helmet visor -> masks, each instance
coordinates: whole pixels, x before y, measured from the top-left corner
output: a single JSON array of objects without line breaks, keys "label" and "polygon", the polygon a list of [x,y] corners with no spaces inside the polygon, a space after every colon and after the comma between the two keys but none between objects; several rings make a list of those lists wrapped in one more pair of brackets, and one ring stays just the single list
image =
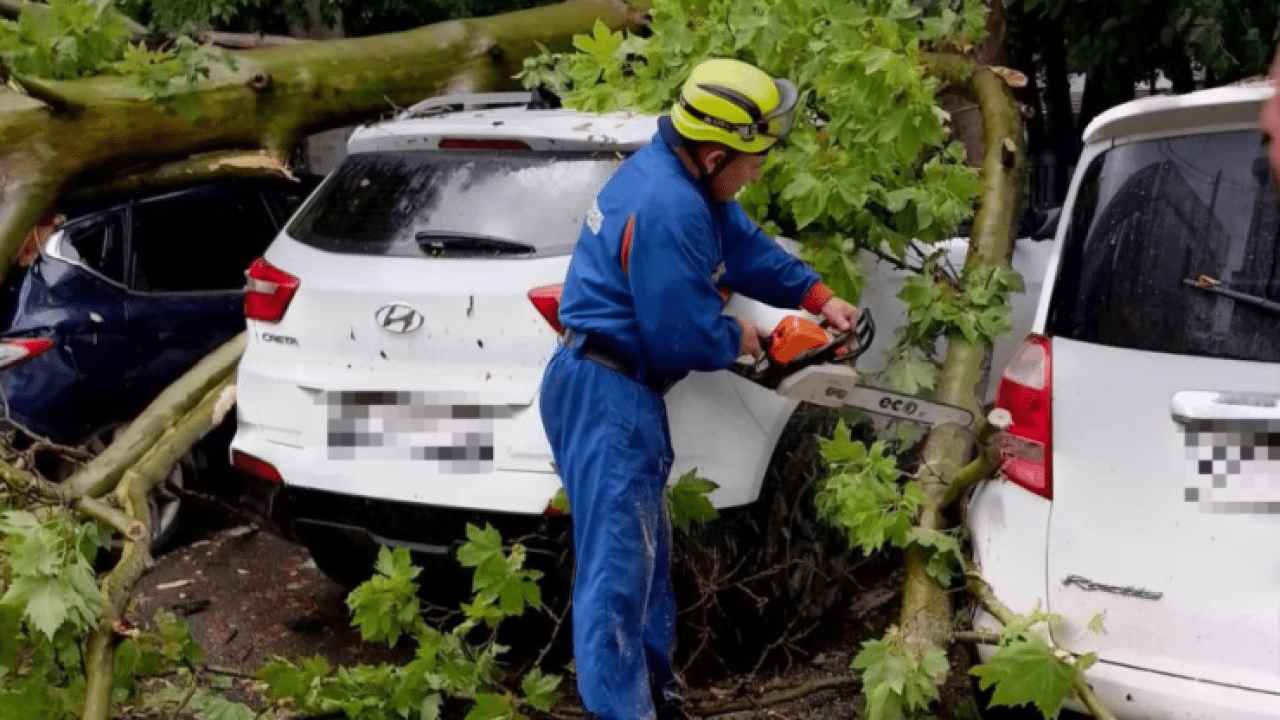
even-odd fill
[{"label": "helmet visor", "polygon": [[779,104],[775,109],[763,117],[757,125],[760,129],[759,134],[772,138],[780,142],[790,133],[794,123],[794,114],[799,94],[797,89],[790,81],[783,79],[775,80],[779,94]]}]

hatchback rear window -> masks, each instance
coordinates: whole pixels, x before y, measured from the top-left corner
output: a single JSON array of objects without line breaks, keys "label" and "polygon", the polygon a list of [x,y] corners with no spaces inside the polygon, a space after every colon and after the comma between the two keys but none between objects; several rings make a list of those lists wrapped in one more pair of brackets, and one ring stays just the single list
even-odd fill
[{"label": "hatchback rear window", "polygon": [[1119,145],[1093,160],[1083,177],[1069,224],[1050,306],[1048,328],[1051,335],[1123,348],[1254,361],[1280,361],[1280,205],[1260,132],[1242,131],[1177,137]]},{"label": "hatchback rear window", "polygon": [[360,153],[347,157],[287,228],[291,237],[321,250],[343,253],[407,257],[499,257],[568,254],[576,241],[587,209],[621,162],[615,153],[556,153],[445,150],[433,151]]}]

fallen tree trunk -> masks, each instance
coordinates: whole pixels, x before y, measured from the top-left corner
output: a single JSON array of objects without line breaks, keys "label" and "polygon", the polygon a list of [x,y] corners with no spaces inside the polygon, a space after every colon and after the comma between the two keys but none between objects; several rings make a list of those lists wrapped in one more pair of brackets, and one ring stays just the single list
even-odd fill
[{"label": "fallen tree trunk", "polygon": [[30,97],[0,89],[0,261],[0,268],[9,269],[27,233],[73,184],[98,184],[127,168],[178,161],[203,152],[263,149],[280,159],[306,134],[368,120],[380,114],[439,93],[511,89],[525,57],[541,52],[539,45],[555,49],[567,48],[574,34],[588,32],[597,18],[613,29],[638,25],[648,3],[636,0],[634,6],[615,0],[569,0],[565,3],[491,17],[445,22],[410,31],[370,37],[306,43],[233,53],[235,68],[214,67],[209,78],[189,88],[172,87],[171,100],[181,95],[196,102],[194,114],[181,113],[146,93],[130,79],[104,76],[63,81],[14,76]]},{"label": "fallen tree trunk", "polygon": [[[992,268],[1009,263],[1014,216],[1019,197],[1019,175],[1023,158],[1020,117],[1010,92],[998,75],[960,56],[931,56],[926,62],[931,71],[947,80],[979,106],[983,122],[984,157],[983,166],[984,189],[973,224],[966,267]],[[954,619],[950,594],[927,572],[928,548],[912,544],[905,552],[906,574],[900,620],[903,635],[915,650],[922,653],[929,648],[945,648],[950,640]],[[924,499],[917,523],[922,528],[941,531],[947,526],[945,512],[956,496],[948,491],[969,462],[975,448],[974,429],[944,424],[932,430],[923,449],[919,479],[924,490]],[[979,390],[991,348],[989,342],[970,343],[959,330],[948,334],[947,354],[935,392],[937,401],[967,408],[981,419]]]}]

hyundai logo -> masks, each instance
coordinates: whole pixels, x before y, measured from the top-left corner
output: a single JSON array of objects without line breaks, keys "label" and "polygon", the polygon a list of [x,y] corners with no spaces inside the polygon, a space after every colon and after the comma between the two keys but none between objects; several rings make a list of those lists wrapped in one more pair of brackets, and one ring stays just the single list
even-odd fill
[{"label": "hyundai logo", "polygon": [[375,315],[376,320],[380,327],[387,331],[399,334],[407,334],[418,330],[424,323],[425,319],[422,314],[412,307],[402,303],[393,303],[379,308]]}]

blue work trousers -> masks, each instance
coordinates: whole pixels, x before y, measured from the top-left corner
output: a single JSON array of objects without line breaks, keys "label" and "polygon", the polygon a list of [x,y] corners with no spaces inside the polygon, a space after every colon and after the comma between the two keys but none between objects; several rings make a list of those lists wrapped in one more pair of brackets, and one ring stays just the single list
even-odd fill
[{"label": "blue work trousers", "polygon": [[541,416],[571,508],[576,562],[573,597],[573,639],[579,690],[586,710],[604,720],[653,720],[657,705],[679,698],[679,686],[672,667],[676,605],[670,579],[671,529],[665,501],[665,487],[673,459],[664,399],[651,389],[562,345],[556,349],[544,376],[540,402]]}]

